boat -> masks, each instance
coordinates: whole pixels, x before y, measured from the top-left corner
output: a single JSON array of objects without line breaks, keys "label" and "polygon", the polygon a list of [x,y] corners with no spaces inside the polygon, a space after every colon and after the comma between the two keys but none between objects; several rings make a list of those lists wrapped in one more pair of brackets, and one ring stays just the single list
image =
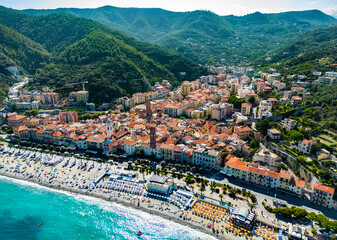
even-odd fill
[{"label": "boat", "polygon": [[40,223],[38,224],[36,225],[39,226],[40,226],[44,223]]},{"label": "boat", "polygon": [[138,231],[137,235],[140,236],[142,235],[142,232],[140,231]]}]

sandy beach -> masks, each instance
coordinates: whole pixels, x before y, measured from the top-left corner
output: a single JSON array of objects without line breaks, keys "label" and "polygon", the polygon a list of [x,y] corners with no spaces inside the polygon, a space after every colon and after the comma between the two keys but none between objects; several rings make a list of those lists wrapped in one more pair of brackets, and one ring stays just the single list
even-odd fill
[{"label": "sandy beach", "polygon": [[[261,237],[240,235],[233,231],[228,230],[224,227],[225,221],[215,221],[213,227],[206,227],[210,222],[192,213],[191,210],[184,211],[183,218],[181,208],[169,202],[149,197],[144,197],[143,194],[133,194],[104,188],[98,186],[103,186],[108,180],[104,178],[96,187],[94,181],[107,171],[113,172],[109,165],[90,161],[86,161],[85,163],[81,160],[70,157],[65,157],[12,148],[7,148],[0,155],[0,175],[12,178],[33,182],[46,187],[94,197],[122,204],[128,207],[135,208],[164,218],[213,236],[219,239],[248,239],[253,238],[258,239],[262,239]],[[49,167],[44,159],[48,159],[48,161],[58,163]]]}]

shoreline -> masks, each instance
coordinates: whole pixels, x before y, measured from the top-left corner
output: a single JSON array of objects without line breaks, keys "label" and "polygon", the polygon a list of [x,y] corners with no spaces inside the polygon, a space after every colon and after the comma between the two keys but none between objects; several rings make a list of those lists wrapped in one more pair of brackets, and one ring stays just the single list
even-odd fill
[{"label": "shoreline", "polygon": [[237,239],[233,234],[233,238],[226,238],[223,236],[217,236],[209,229],[199,226],[187,221],[181,220],[176,216],[172,216],[172,217],[167,214],[155,210],[155,209],[151,210],[145,207],[141,206],[138,207],[135,205],[126,201],[123,201],[117,198],[110,198],[104,195],[103,193],[101,194],[85,192],[78,189],[73,189],[62,186],[60,187],[54,186],[53,184],[49,184],[38,181],[21,176],[18,174],[11,174],[0,172],[0,175],[6,178],[23,181],[36,184],[41,187],[45,187],[51,190],[59,190],[65,192],[64,194],[70,193],[75,194],[79,194],[82,196],[87,196],[103,200],[109,202],[113,202],[121,205],[127,208],[131,211],[132,210],[137,210],[153,215],[163,218],[166,220],[172,221],[182,226],[186,226],[203,234],[211,236],[216,239],[231,240]]}]

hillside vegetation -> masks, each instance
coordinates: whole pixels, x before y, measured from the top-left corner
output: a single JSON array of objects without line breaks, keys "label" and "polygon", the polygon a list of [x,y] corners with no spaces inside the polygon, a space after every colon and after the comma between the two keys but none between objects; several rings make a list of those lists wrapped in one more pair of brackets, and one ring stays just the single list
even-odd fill
[{"label": "hillside vegetation", "polygon": [[[34,75],[33,81],[29,82],[29,87],[39,87],[45,85],[53,87],[62,87],[65,83],[81,81],[89,81],[88,88],[91,100],[98,103],[103,102],[108,102],[118,97],[140,91],[148,91],[153,83],[167,78],[174,87],[182,80],[193,80],[200,76],[208,73],[205,69],[188,59],[178,54],[154,45],[140,42],[117,31],[91,20],[67,14],[54,14],[43,16],[30,16],[16,10],[0,7],[0,23],[2,27],[0,31],[5,33],[0,41],[5,47],[3,53],[0,72],[5,72],[4,67],[15,63],[17,65],[27,70]],[[16,39],[15,45],[11,44],[11,39]],[[66,89],[62,91],[70,91],[75,89]]]},{"label": "hillside vegetation", "polygon": [[188,57],[200,63],[217,63],[221,60],[231,63],[248,63],[260,57],[269,51],[283,44],[297,36],[311,29],[332,25],[337,23],[336,19],[317,10],[304,11],[298,12],[287,12],[275,14],[263,14],[258,12],[244,16],[219,16],[209,11],[175,12],[152,8],[148,9],[136,8],[120,8],[109,6],[106,6],[94,9],[84,9],[68,8],[49,10],[24,10],[24,12],[33,15],[43,15],[53,13],[67,13],[97,21],[141,40],[156,44],[183,54]]},{"label": "hillside vegetation", "polygon": [[270,64],[267,64],[267,67],[274,67],[281,73],[288,75],[297,74],[304,74],[308,76],[315,70],[324,72],[333,70],[333,66],[331,64],[337,63],[337,26],[331,27],[322,29],[318,29],[310,31],[302,35],[268,54],[268,55],[272,56],[272,60]]}]

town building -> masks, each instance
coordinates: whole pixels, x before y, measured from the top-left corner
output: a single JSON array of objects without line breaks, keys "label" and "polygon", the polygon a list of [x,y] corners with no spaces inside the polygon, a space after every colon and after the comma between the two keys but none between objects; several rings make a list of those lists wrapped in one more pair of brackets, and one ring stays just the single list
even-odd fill
[{"label": "town building", "polygon": [[317,140],[309,140],[305,139],[303,140],[298,142],[298,146],[297,148],[301,151],[306,154],[310,154],[312,146],[317,143]]},{"label": "town building", "polygon": [[7,120],[9,128],[10,127],[16,127],[22,125],[23,125],[24,121],[28,118],[26,116],[22,115],[15,115],[11,117],[10,116]]},{"label": "town building", "polygon": [[124,150],[125,154],[130,155],[134,155],[136,153],[137,149],[137,147],[136,142],[135,142],[131,140],[125,140],[124,143]]},{"label": "town building", "polygon": [[61,122],[68,123],[72,123],[77,122],[79,121],[78,117],[78,113],[73,111],[70,111],[66,112],[60,112],[59,114],[59,118]]},{"label": "town building", "polygon": [[288,190],[289,189],[290,181],[292,177],[287,171],[283,170],[281,170],[279,176],[279,180],[278,189],[284,190]]},{"label": "town building", "polygon": [[185,111],[185,106],[182,104],[169,104],[167,105],[166,105],[164,109],[164,113],[169,115],[171,117],[178,117],[183,115]]},{"label": "town building", "polygon": [[241,113],[244,115],[250,115],[252,107],[252,104],[248,103],[243,103],[241,109]]},{"label": "town building", "polygon": [[82,105],[86,105],[88,103],[89,99],[89,92],[87,91],[77,91],[76,94],[76,100],[77,104]]},{"label": "town building", "polygon": [[281,135],[282,136],[280,131],[276,129],[268,129],[267,134],[268,137],[273,140],[277,140],[281,139]]},{"label": "town building", "polygon": [[221,165],[221,152],[213,150],[202,148],[200,148],[193,151],[192,160],[192,164],[195,165],[205,168],[215,169],[217,166]]},{"label": "town building", "polygon": [[281,158],[275,154],[271,152],[267,149],[261,148],[253,157],[253,162],[258,163],[265,165],[274,167],[278,167],[281,163]]},{"label": "town building", "polygon": [[335,190],[334,188],[323,185],[318,183],[314,185],[314,190],[313,195],[311,199],[311,202],[320,206],[328,208],[332,208],[333,204],[333,198]]},{"label": "town building", "polygon": [[285,127],[287,131],[293,130],[294,129],[296,125],[296,121],[292,119],[288,118],[286,118],[282,120],[282,124],[284,128]]},{"label": "town building", "polygon": [[153,175],[149,180],[149,181],[146,186],[147,187],[147,191],[150,192],[163,195],[169,195],[173,190],[174,182],[172,178],[164,177],[166,176]]}]

